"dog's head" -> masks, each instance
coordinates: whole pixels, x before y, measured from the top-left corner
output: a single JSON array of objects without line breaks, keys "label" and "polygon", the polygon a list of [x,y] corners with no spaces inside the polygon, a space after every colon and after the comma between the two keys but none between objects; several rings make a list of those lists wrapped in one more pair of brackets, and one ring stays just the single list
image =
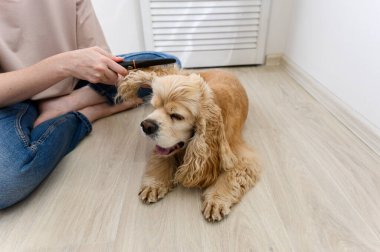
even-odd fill
[{"label": "dog's head", "polygon": [[226,139],[221,109],[216,105],[213,92],[202,77],[198,74],[183,75],[173,74],[158,76],[153,72],[136,71],[129,74],[123,82],[118,85],[119,96],[126,99],[134,94],[142,84],[152,85],[153,93],[151,104],[156,109],[141,122],[141,127],[144,133],[156,142],[155,154],[164,157],[172,156],[180,150],[186,148],[182,164],[178,167],[174,180],[189,188],[195,186],[204,187],[215,181],[221,169],[230,169],[237,161],[236,157],[232,152]]},{"label": "dog's head", "polygon": [[156,146],[155,151],[157,155],[167,156],[172,155],[182,148],[186,147],[188,143],[194,134],[196,121],[199,116],[202,96],[201,90],[204,83],[203,79],[198,74],[192,74],[187,76],[183,75],[171,75],[153,78],[152,83],[153,95],[151,101],[152,106],[156,109],[141,122],[141,127],[144,133],[156,142]]}]

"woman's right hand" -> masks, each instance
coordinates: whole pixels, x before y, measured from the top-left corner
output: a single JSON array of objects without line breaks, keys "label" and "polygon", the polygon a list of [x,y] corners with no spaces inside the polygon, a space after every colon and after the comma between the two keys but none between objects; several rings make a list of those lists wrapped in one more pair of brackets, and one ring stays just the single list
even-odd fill
[{"label": "woman's right hand", "polygon": [[78,79],[86,80],[92,83],[101,83],[113,85],[117,83],[118,79],[118,74],[124,76],[128,74],[127,70],[116,62],[120,62],[124,58],[116,57],[112,55],[106,51],[98,47],[91,47],[67,52],[62,54],[65,58],[62,67],[68,76],[72,76]]}]

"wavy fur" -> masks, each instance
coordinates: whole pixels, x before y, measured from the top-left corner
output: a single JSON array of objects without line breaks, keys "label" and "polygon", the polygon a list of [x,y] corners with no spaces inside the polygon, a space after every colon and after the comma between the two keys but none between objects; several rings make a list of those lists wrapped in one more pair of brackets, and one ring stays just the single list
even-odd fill
[{"label": "wavy fur", "polygon": [[[154,140],[159,144],[167,142],[173,138],[186,142],[185,149],[179,150],[167,156],[161,156],[155,151],[152,155],[147,165],[139,196],[144,202],[151,203],[163,198],[177,183],[187,187],[199,187],[204,189],[202,196],[202,211],[206,219],[210,221],[219,221],[229,214],[231,207],[240,201],[242,197],[256,182],[260,173],[260,169],[253,149],[246,145],[242,137],[242,131],[248,112],[248,99],[245,91],[237,78],[232,74],[225,71],[214,70],[197,73],[182,72],[177,69],[169,69],[157,70],[135,71],[129,74],[119,86],[119,97],[126,99],[134,96],[141,85],[149,85],[153,87],[152,105],[156,108],[147,118],[156,120],[160,128]],[[180,112],[185,114],[184,119],[178,122],[169,118],[170,113],[176,112],[180,108]],[[189,134],[190,128],[195,133]],[[185,140],[183,136],[187,136]]]},{"label": "wavy fur", "polygon": [[220,169],[229,169],[235,164],[237,160],[235,156],[231,151],[225,137],[222,117],[220,108],[214,102],[213,92],[208,88],[206,83],[202,79],[200,88],[201,96],[200,102],[201,102],[199,114],[196,119],[195,126],[195,134],[188,145],[183,160],[183,164],[180,165],[175,175],[174,181],[180,183],[186,187],[199,187],[203,188],[213,183],[220,173]]}]

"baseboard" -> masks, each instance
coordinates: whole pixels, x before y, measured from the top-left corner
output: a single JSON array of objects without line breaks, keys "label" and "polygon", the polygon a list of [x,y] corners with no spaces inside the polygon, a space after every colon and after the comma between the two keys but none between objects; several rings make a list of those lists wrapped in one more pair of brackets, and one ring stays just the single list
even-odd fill
[{"label": "baseboard", "polygon": [[293,78],[311,95],[320,103],[342,123],[360,139],[380,157],[380,130],[376,127],[359,113],[354,110],[342,101],[330,91],[321,83],[288,58],[284,56],[281,61],[281,65],[289,74]]}]

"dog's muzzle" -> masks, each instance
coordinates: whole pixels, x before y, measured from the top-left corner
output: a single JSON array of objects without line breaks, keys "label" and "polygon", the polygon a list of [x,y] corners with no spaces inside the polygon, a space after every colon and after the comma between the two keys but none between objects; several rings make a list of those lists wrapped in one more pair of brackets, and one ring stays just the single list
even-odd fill
[{"label": "dog's muzzle", "polygon": [[157,132],[159,127],[157,123],[153,120],[147,119],[143,121],[142,121],[140,125],[143,131],[146,135],[151,135]]}]

